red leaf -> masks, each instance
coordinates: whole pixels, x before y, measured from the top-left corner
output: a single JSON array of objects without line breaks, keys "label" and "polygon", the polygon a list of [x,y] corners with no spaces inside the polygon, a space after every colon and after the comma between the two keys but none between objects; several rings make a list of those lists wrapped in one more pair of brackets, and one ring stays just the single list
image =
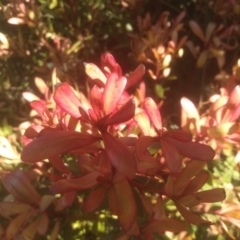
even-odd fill
[{"label": "red leaf", "polygon": [[[173,139],[168,138],[169,145],[170,144],[172,144],[176,148],[179,153],[186,157],[197,160],[204,161],[209,161],[213,159],[215,155],[215,151],[209,146],[204,144],[196,143],[198,142],[183,142]],[[166,140],[165,137],[164,140]]]},{"label": "red leaf", "polygon": [[101,204],[103,200],[106,195],[107,188],[104,186],[102,186],[90,193],[86,200],[84,201],[83,206],[83,211],[86,212],[91,212],[98,208],[100,204]]},{"label": "red leaf", "polygon": [[126,85],[126,89],[130,87],[139,82],[145,73],[145,66],[142,64],[141,64],[129,75],[128,80]]},{"label": "red leaf", "polygon": [[117,171],[125,176],[129,179],[130,179],[134,178],[136,171],[136,161],[135,157],[131,151],[130,151],[126,145],[111,135],[107,133],[103,133],[103,139],[105,147],[105,149],[112,164],[116,169]]},{"label": "red leaf", "polygon": [[126,85],[127,79],[124,77],[117,78],[119,77],[114,73],[112,73],[109,77],[105,86],[103,94],[103,105],[104,111],[106,115],[112,113],[112,112],[116,107],[121,97],[123,92]]},{"label": "red leaf", "polygon": [[161,140],[161,144],[164,158],[165,158],[166,163],[168,167],[171,172],[176,173],[181,169],[181,165],[182,163],[181,158],[179,154],[179,152],[175,146],[169,140],[164,138],[164,139]]},{"label": "red leaf", "polygon": [[203,169],[201,172],[197,174],[195,178],[193,178],[189,185],[186,187],[183,193],[185,195],[191,194],[196,192],[197,191],[206,183],[209,178],[209,173],[207,171],[203,171]]},{"label": "red leaf", "polygon": [[132,190],[128,181],[124,180],[114,184],[115,194],[115,199],[117,206],[117,211],[118,219],[120,223],[120,225],[126,233],[131,228],[135,221],[137,213],[137,210],[134,196],[133,195]]},{"label": "red leaf", "polygon": [[57,156],[49,158],[49,161],[52,166],[60,172],[63,173],[68,174],[70,171],[64,164],[62,160],[59,156]]},{"label": "red leaf", "polygon": [[31,142],[26,146],[24,148],[21,155],[22,160],[26,162],[35,162],[40,161],[44,159],[57,156],[64,153],[68,153],[69,151],[78,149],[79,148],[84,147],[96,141],[98,139],[91,135],[73,131],[62,130],[56,129],[45,129],[40,132],[38,137]]},{"label": "red leaf", "polygon": [[175,204],[178,210],[183,217],[189,222],[196,225],[203,224],[210,224],[211,222],[201,219],[200,217],[195,214],[194,214],[186,209],[186,208],[176,202],[175,203]]},{"label": "red leaf", "polygon": [[24,200],[26,202],[37,204],[40,202],[41,197],[39,194],[32,185],[31,183],[25,174],[25,173],[20,170],[15,170],[14,172],[2,176],[2,181],[6,189],[18,199]]},{"label": "red leaf", "polygon": [[81,103],[68,83],[63,83],[59,85],[56,90],[53,97],[57,105],[63,110],[71,116],[77,118],[78,118],[82,115],[79,112],[79,108],[82,104]]},{"label": "red leaf", "polygon": [[203,202],[212,203],[220,201],[222,201],[226,198],[226,194],[224,189],[222,188],[215,188],[217,189],[212,189],[199,192],[195,193],[194,195],[199,201]]},{"label": "red leaf", "polygon": [[113,114],[107,119],[105,124],[107,125],[118,124],[123,123],[129,120],[134,117],[135,111],[135,104],[133,99],[130,99],[127,103],[120,108],[120,110],[119,110]]},{"label": "red leaf", "polygon": [[53,184],[51,188],[51,192],[55,193],[53,194],[60,193],[64,193],[74,191],[82,190],[91,188],[97,184],[98,183],[96,179],[101,175],[97,172],[92,172],[82,177],[66,180],[68,179],[63,179]]},{"label": "red leaf", "polygon": [[156,104],[153,100],[154,99],[148,98],[146,98],[144,102],[144,107],[148,116],[150,120],[153,124],[157,130],[161,130],[162,128],[162,123],[160,113],[158,108]]},{"label": "red leaf", "polygon": [[90,101],[93,109],[97,117],[97,118],[101,118],[102,116],[101,117],[101,112],[103,108],[102,97],[102,93],[96,84],[91,90],[90,93]]},{"label": "red leaf", "polygon": [[181,195],[184,190],[188,184],[189,184],[191,179],[201,171],[205,164],[205,163],[200,161],[196,161],[192,160],[193,161],[188,162],[186,167],[182,170],[177,178],[177,179],[174,185],[174,190],[175,194],[177,194]]},{"label": "red leaf", "polygon": [[163,136],[171,137],[175,139],[180,141],[187,142],[191,141],[192,138],[190,134],[181,130],[177,130],[178,129],[174,130],[170,130],[166,132],[163,133]]}]

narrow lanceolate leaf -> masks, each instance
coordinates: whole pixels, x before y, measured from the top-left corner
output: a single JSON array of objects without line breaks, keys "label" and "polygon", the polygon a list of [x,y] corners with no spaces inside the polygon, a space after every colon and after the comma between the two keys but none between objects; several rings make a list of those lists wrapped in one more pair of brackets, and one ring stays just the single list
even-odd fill
[{"label": "narrow lanceolate leaf", "polygon": [[182,170],[177,179],[176,183],[174,185],[174,189],[179,192],[180,188],[183,191],[182,187],[185,187],[185,183],[189,183],[189,179],[190,180],[195,176],[201,171],[205,164],[205,163],[200,161],[196,161],[192,160],[193,161],[188,162],[186,167]]},{"label": "narrow lanceolate leaf", "polygon": [[175,203],[175,204],[177,208],[180,213],[185,219],[186,220],[190,223],[194,224],[195,225],[204,224],[208,224],[212,223],[201,218],[195,214],[191,212],[181,205],[176,202]]},{"label": "narrow lanceolate leaf", "polygon": [[72,150],[75,150],[79,148],[84,147],[96,141],[98,139],[91,135],[73,131],[62,130],[56,129],[45,129],[40,132],[38,137],[31,142],[24,148],[22,152],[21,159],[26,162],[35,162],[40,161],[47,158],[54,157],[61,154],[67,153]]},{"label": "narrow lanceolate leaf", "polygon": [[126,180],[119,182],[114,184],[115,194],[115,199],[117,207],[117,212],[118,218],[120,225],[126,233],[131,228],[135,221],[137,213],[137,209],[135,199],[133,195],[131,187],[128,181]]},{"label": "narrow lanceolate leaf", "polygon": [[126,85],[127,79],[124,77],[122,77],[118,78],[117,74],[114,73],[110,75],[105,86],[103,94],[103,105],[104,111],[106,115],[112,112],[116,107],[121,97],[123,92]]},{"label": "narrow lanceolate leaf", "polygon": [[102,97],[102,93],[97,85],[96,85],[91,89],[90,94],[90,102],[94,111],[94,112],[96,115],[98,119],[102,117],[101,114],[101,113],[103,109]]},{"label": "narrow lanceolate leaf", "polygon": [[53,97],[57,105],[64,111],[73,117],[78,118],[81,116],[81,115],[78,108],[82,105],[72,89],[68,83],[63,83],[59,85],[56,90]]},{"label": "narrow lanceolate leaf", "polygon": [[160,113],[158,108],[156,104],[153,99],[149,98],[146,98],[144,102],[144,107],[147,114],[150,120],[157,130],[161,130],[162,128],[162,123]]},{"label": "narrow lanceolate leaf", "polygon": [[120,108],[120,110],[119,110],[112,115],[108,118],[105,124],[108,125],[114,124],[118,124],[123,123],[129,120],[134,117],[135,111],[135,104],[133,99],[130,99],[127,103]]},{"label": "narrow lanceolate leaf", "polygon": [[66,192],[82,190],[91,188],[97,184],[98,183],[96,179],[101,175],[97,172],[92,172],[82,177],[77,178],[73,179],[64,179],[60,180],[52,185],[51,190],[51,192],[55,194],[58,193],[66,193]]},{"label": "narrow lanceolate leaf", "polygon": [[212,189],[199,192],[195,193],[194,195],[200,202],[204,202],[213,203],[218,201],[222,201],[226,198],[226,194],[224,189],[222,188],[215,188],[217,189]]},{"label": "narrow lanceolate leaf", "polygon": [[95,81],[99,86],[103,87],[105,84],[107,80],[106,76],[103,73],[95,64],[91,63],[84,63],[85,71],[89,78]]},{"label": "narrow lanceolate leaf", "polygon": [[145,73],[145,66],[142,64],[140,64],[130,75],[128,78],[127,84],[126,85],[126,89],[130,87],[139,82]]},{"label": "narrow lanceolate leaf", "polygon": [[209,146],[204,144],[202,144],[195,142],[183,142],[168,138],[168,142],[170,142],[176,148],[179,153],[186,157],[197,160],[204,161],[209,161],[213,159],[215,155],[215,151]]},{"label": "narrow lanceolate leaf", "polygon": [[191,20],[189,23],[189,25],[191,29],[197,37],[198,37],[204,42],[205,42],[205,38],[204,34],[202,30],[196,22]]},{"label": "narrow lanceolate leaf", "polygon": [[9,192],[14,195],[15,198],[18,199],[31,203],[38,204],[41,198],[39,194],[33,186],[28,178],[24,172],[18,169],[11,173],[6,175],[2,176],[2,180],[3,184],[8,191]]},{"label": "narrow lanceolate leaf", "polygon": [[118,139],[107,133],[103,133],[103,139],[105,147],[105,149],[112,164],[118,172],[130,179],[134,178],[136,171],[137,166],[136,165],[136,161],[135,157],[125,144],[118,140]]},{"label": "narrow lanceolate leaf", "polygon": [[181,168],[181,162],[182,164],[181,158],[177,150],[173,144],[171,144],[171,142],[165,139],[162,139],[161,142],[163,154],[164,157],[167,165],[170,171],[174,173],[178,173]]},{"label": "narrow lanceolate leaf", "polygon": [[188,98],[184,97],[180,100],[181,106],[183,110],[187,116],[188,118],[193,119],[199,120],[199,115],[198,111],[195,106]]},{"label": "narrow lanceolate leaf", "polygon": [[104,186],[102,186],[90,193],[86,200],[84,201],[83,206],[83,211],[86,212],[91,212],[98,208],[100,204],[101,204],[104,199],[104,198],[106,195],[107,188]]}]

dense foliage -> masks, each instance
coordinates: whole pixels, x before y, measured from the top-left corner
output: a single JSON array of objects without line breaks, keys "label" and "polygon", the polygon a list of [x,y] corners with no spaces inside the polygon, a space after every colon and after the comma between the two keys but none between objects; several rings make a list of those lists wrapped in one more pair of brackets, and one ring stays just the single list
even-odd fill
[{"label": "dense foliage", "polygon": [[47,1],[0,1],[0,210],[0,239],[144,239],[213,239],[219,240],[240,238],[239,194],[240,132],[239,122],[240,110],[240,93],[239,28],[240,3],[236,0],[196,1],[166,1],[131,0]]}]

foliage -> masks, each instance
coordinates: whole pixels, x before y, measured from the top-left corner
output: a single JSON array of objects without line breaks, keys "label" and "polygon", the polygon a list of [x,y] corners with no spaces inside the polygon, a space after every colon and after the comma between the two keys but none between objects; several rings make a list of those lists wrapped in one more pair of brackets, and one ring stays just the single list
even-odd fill
[{"label": "foliage", "polygon": [[44,0],[0,1],[0,177],[0,239],[123,239],[240,239],[239,194],[239,93],[239,1],[233,0],[199,1],[147,0],[115,0],[80,1]]}]

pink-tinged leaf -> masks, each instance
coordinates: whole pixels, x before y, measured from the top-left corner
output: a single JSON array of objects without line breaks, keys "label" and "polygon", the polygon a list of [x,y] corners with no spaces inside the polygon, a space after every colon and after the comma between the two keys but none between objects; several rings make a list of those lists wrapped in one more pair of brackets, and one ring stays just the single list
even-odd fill
[{"label": "pink-tinged leaf", "polygon": [[105,86],[103,94],[103,108],[106,115],[112,113],[112,112],[116,107],[120,99],[126,85],[127,79],[124,77],[118,78],[118,76],[114,73],[112,73],[109,77]]},{"label": "pink-tinged leaf", "polygon": [[90,94],[90,99],[91,105],[98,119],[102,117],[102,113],[101,115],[103,108],[102,97],[102,93],[97,85],[96,85],[91,89]]},{"label": "pink-tinged leaf", "polygon": [[78,118],[82,115],[79,112],[79,107],[82,105],[78,98],[68,83],[62,83],[57,87],[53,97],[56,103],[60,108],[71,116],[77,118]]},{"label": "pink-tinged leaf", "polygon": [[135,199],[130,185],[128,181],[126,180],[119,182],[114,184],[115,194],[115,199],[117,206],[117,212],[118,218],[120,225],[123,229],[125,232],[129,231],[132,226],[136,220],[137,210]]},{"label": "pink-tinged leaf", "polygon": [[52,123],[52,117],[49,111],[45,105],[44,105],[42,101],[32,101],[30,105],[31,105],[31,106],[38,114],[42,119],[42,120],[48,122],[49,120],[51,125]]},{"label": "pink-tinged leaf", "polygon": [[44,197],[43,195],[39,204],[39,208],[41,212],[44,212],[56,198],[54,196],[50,195],[44,195]]},{"label": "pink-tinged leaf", "polygon": [[139,82],[145,73],[145,66],[142,64],[141,64],[129,75],[127,83],[125,88],[127,89],[128,88]]},{"label": "pink-tinged leaf", "polygon": [[222,188],[215,188],[217,189],[212,189],[199,192],[195,193],[194,195],[200,202],[204,202],[211,203],[222,201],[226,198],[226,194],[224,189]]},{"label": "pink-tinged leaf", "polygon": [[164,136],[170,137],[183,142],[188,142],[192,140],[192,138],[190,134],[184,131],[180,130],[176,130],[178,129],[174,130],[170,130],[166,132],[163,133],[163,137]]},{"label": "pink-tinged leaf", "polygon": [[2,180],[3,184],[8,191],[12,194],[13,194],[15,198],[20,199],[26,202],[37,204],[40,202],[41,197],[34,187],[33,187],[31,183],[25,174],[25,173],[20,170],[15,170],[15,171],[9,174],[2,176]]},{"label": "pink-tinged leaf", "polygon": [[237,132],[239,128],[239,124],[234,122],[223,122],[225,123],[221,123],[216,126],[209,128],[207,132],[208,132],[208,135],[212,138],[222,138],[235,133]]},{"label": "pink-tinged leaf", "polygon": [[134,117],[134,121],[136,122],[138,126],[141,130],[144,135],[146,136],[150,135],[151,129],[149,118],[147,114],[144,109],[140,109],[136,108],[137,112]]},{"label": "pink-tinged leaf", "polygon": [[164,158],[165,158],[166,163],[168,167],[171,172],[176,173],[180,171],[182,162],[181,158],[177,149],[171,142],[166,139],[162,139],[161,142],[162,149]]},{"label": "pink-tinged leaf", "polygon": [[24,203],[16,202],[0,202],[0,214],[5,217],[8,217],[16,214],[20,214],[24,212],[30,212],[28,211],[32,210],[32,206]]},{"label": "pink-tinged leaf", "polygon": [[193,159],[203,161],[209,161],[213,159],[215,155],[215,151],[209,146],[204,144],[202,144],[195,142],[183,142],[173,139],[168,138],[164,138],[164,142],[165,141],[167,140],[169,144],[174,145],[178,152],[184,156]]},{"label": "pink-tinged leaf", "polygon": [[196,161],[192,160],[193,161],[188,162],[185,168],[183,169],[182,170],[177,178],[177,180],[174,185],[174,191],[176,196],[179,195],[181,195],[184,190],[188,184],[189,184],[191,179],[195,176],[201,171],[205,164],[205,163],[200,161]]},{"label": "pink-tinged leaf", "polygon": [[58,219],[55,223],[51,233],[50,236],[49,240],[57,240],[58,234],[59,234],[60,226],[60,222]]},{"label": "pink-tinged leaf", "polygon": [[13,239],[22,227],[22,226],[26,221],[29,217],[30,212],[25,212],[21,214],[17,216],[17,217],[10,221],[10,223],[7,228],[6,231],[6,235],[7,239]]},{"label": "pink-tinged leaf", "polygon": [[156,104],[153,99],[149,98],[146,98],[144,102],[144,107],[147,114],[150,120],[154,126],[157,130],[161,130],[162,128],[162,122],[159,110]]},{"label": "pink-tinged leaf", "polygon": [[24,136],[26,136],[28,138],[32,139],[37,137],[40,132],[40,131],[44,129],[44,127],[39,125],[31,125],[31,126],[27,128],[24,134]]},{"label": "pink-tinged leaf", "polygon": [[240,87],[238,84],[233,90],[230,95],[229,98],[228,103],[230,106],[231,107],[237,107],[240,103]]},{"label": "pink-tinged leaf", "polygon": [[199,26],[195,21],[191,20],[189,23],[189,25],[194,34],[198,37],[204,42],[205,42],[205,38],[204,34],[202,30]]},{"label": "pink-tinged leaf", "polygon": [[103,133],[103,139],[105,147],[105,149],[110,160],[112,164],[116,169],[117,171],[125,176],[129,179],[130,179],[134,178],[136,171],[137,167],[136,164],[136,160],[134,154],[129,150],[127,146],[116,138],[111,135],[107,133]]},{"label": "pink-tinged leaf", "polygon": [[31,142],[24,148],[22,152],[21,159],[26,162],[35,162],[40,161],[44,159],[54,157],[64,153],[68,153],[70,151],[75,150],[79,148],[84,147],[96,141],[98,138],[91,135],[73,131],[62,130],[56,129],[45,129],[40,132],[38,137]]},{"label": "pink-tinged leaf", "polygon": [[150,222],[143,230],[144,235],[147,233],[151,233],[151,235],[154,233],[163,233],[166,231],[174,232],[176,233],[187,230],[187,226],[186,226],[185,222],[174,219],[166,218],[167,219],[159,220],[155,220]]},{"label": "pink-tinged leaf", "polygon": [[122,75],[122,71],[120,67],[116,62],[113,56],[109,53],[106,53],[101,56],[101,65],[104,70],[104,71],[106,74],[113,73],[117,74],[120,78]]},{"label": "pink-tinged leaf", "polygon": [[175,204],[177,208],[180,213],[185,219],[186,220],[190,223],[194,224],[195,225],[205,224],[209,224],[212,223],[201,218],[195,214],[189,211],[184,207],[180,204],[179,205],[176,201]]},{"label": "pink-tinged leaf", "polygon": [[131,99],[117,111],[109,117],[106,121],[105,125],[107,125],[118,124],[123,123],[129,120],[134,117],[135,111],[135,103],[133,99]]},{"label": "pink-tinged leaf", "polygon": [[88,76],[90,79],[94,80],[94,81],[98,86],[103,87],[106,83],[107,79],[105,75],[103,73],[95,64],[91,63],[84,63],[85,71]]},{"label": "pink-tinged leaf", "polygon": [[69,174],[70,172],[70,170],[64,165],[63,160],[58,156],[53,157],[49,158],[49,161],[51,165],[61,173]]},{"label": "pink-tinged leaf", "polygon": [[193,207],[200,204],[201,202],[193,195],[189,195],[185,196],[179,199],[178,202],[180,204],[186,207]]},{"label": "pink-tinged leaf", "polygon": [[89,189],[93,187],[98,183],[97,181],[97,177],[99,177],[101,175],[97,172],[92,172],[82,177],[77,178],[73,179],[63,179],[53,184],[51,188],[51,192],[55,193],[53,194],[60,193],[66,193],[66,192],[82,190]]},{"label": "pink-tinged leaf", "polygon": [[49,218],[47,214],[46,213],[42,213],[39,218],[40,220],[37,231],[40,235],[45,235],[47,231],[49,224]]},{"label": "pink-tinged leaf", "polygon": [[72,206],[73,203],[76,198],[76,191],[71,191],[73,192],[69,192],[63,193],[65,194],[61,197],[62,203],[62,204],[64,208]]},{"label": "pink-tinged leaf", "polygon": [[106,192],[107,190],[106,186],[101,186],[90,193],[86,200],[84,201],[83,206],[83,211],[86,212],[91,212],[97,209],[100,205],[104,199],[105,195],[106,197]]},{"label": "pink-tinged leaf", "polygon": [[179,24],[183,19],[185,17],[186,13],[185,11],[182,11],[177,17],[174,22],[175,25]]},{"label": "pink-tinged leaf", "polygon": [[112,68],[114,68],[116,64],[116,62],[114,58],[111,54],[107,52],[108,53],[103,54],[101,57],[101,64],[103,69],[105,66]]},{"label": "pink-tinged leaf", "polygon": [[183,195],[187,195],[195,193],[197,191],[201,188],[202,188],[204,184],[208,181],[209,177],[209,173],[206,171],[202,170],[201,172],[196,175],[196,177],[192,179],[190,183],[185,189],[183,193]]}]

